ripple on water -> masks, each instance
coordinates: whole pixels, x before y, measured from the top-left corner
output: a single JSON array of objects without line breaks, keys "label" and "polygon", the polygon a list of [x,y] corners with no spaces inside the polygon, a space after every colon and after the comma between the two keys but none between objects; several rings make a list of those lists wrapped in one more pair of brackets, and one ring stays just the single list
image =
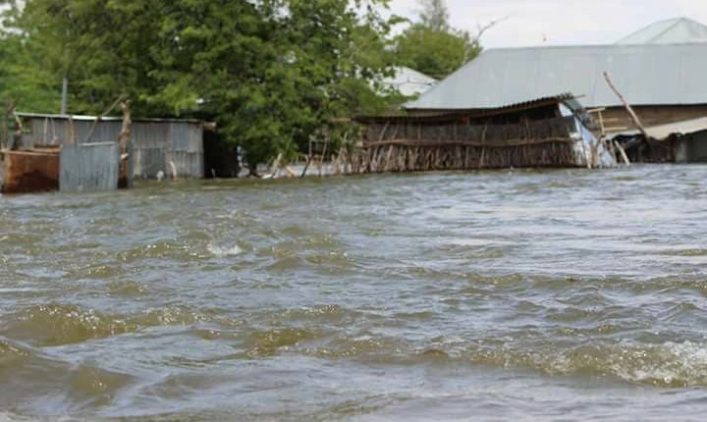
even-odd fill
[{"label": "ripple on water", "polygon": [[124,263],[132,263],[150,259],[168,259],[176,261],[188,261],[194,258],[194,254],[187,245],[180,244],[172,241],[160,241],[132,248],[117,253],[118,260]]},{"label": "ripple on water", "polygon": [[0,396],[0,408],[11,409],[22,413],[29,412],[35,415],[53,416],[66,413],[79,413],[85,410],[93,410],[112,403],[120,391],[134,381],[132,376],[107,370],[86,362],[71,363],[47,356],[38,350],[26,345],[22,345],[0,337],[0,380],[4,385],[3,392]]},{"label": "ripple on water", "polygon": [[0,334],[10,338],[17,339],[41,346],[54,346],[79,343],[93,339],[98,339],[132,333],[145,328],[167,326],[187,326],[203,322],[217,321],[227,325],[231,323],[230,318],[212,315],[180,307],[168,307],[153,309],[140,314],[123,316],[102,313],[95,310],[69,304],[50,304],[33,306],[8,317],[0,327]]},{"label": "ripple on water", "polygon": [[457,362],[468,362],[478,365],[502,368],[532,369],[551,376],[565,375],[595,377],[611,376],[629,383],[669,388],[707,387],[707,345],[693,342],[667,342],[659,344],[641,344],[630,342],[605,343],[596,341],[589,345],[554,344],[551,340],[545,344],[516,341],[500,341],[489,339],[468,344],[458,343],[441,347],[437,346],[425,350]]},{"label": "ripple on water", "polygon": [[323,335],[321,331],[312,329],[298,328],[275,328],[261,331],[252,331],[248,336],[246,343],[247,350],[244,354],[252,359],[273,356],[281,352],[286,351],[291,347],[303,342],[313,340]]},{"label": "ripple on water", "polygon": [[108,284],[108,291],[109,295],[119,297],[133,298],[137,298],[149,294],[149,289],[143,285],[137,282],[133,281],[113,281]]},{"label": "ripple on water", "polygon": [[101,338],[134,331],[139,327],[125,320],[105,315],[90,309],[86,309],[73,305],[50,304],[34,306],[10,317],[0,328],[0,333],[12,338],[19,339],[44,346],[53,346],[81,342],[94,338]]},{"label": "ripple on water", "polygon": [[0,369],[10,367],[16,364],[31,355],[31,352],[7,339],[0,337]]}]

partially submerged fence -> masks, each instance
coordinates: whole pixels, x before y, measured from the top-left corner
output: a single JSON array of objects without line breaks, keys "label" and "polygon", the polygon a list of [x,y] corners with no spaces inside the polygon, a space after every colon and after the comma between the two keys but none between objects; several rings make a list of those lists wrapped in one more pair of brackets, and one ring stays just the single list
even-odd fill
[{"label": "partially submerged fence", "polygon": [[586,165],[577,154],[577,145],[583,146],[582,139],[572,135],[578,131],[576,117],[557,117],[546,119],[507,124],[491,123],[470,123],[462,118],[446,118],[440,121],[433,118],[407,118],[368,122],[362,145],[361,156],[357,165],[360,172],[393,172],[456,169],[473,169],[519,167],[543,167],[582,166]]}]

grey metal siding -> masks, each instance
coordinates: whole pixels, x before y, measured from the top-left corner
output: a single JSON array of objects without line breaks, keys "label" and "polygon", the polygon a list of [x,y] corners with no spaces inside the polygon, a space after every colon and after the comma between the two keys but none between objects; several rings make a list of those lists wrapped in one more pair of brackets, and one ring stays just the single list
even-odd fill
[{"label": "grey metal siding", "polygon": [[[200,123],[188,121],[134,121],[131,127],[133,166],[132,175],[139,178],[155,178],[160,171],[167,175],[172,175],[172,163],[176,169],[178,177],[199,178],[203,177],[204,169],[203,130]],[[36,145],[70,145],[72,139],[69,120],[64,117],[29,117],[29,126],[31,130],[30,139]],[[95,122],[95,120],[73,120],[74,138],[77,144],[101,142],[117,142],[123,123],[117,119]]]},{"label": "grey metal siding", "polygon": [[169,123],[143,122],[137,122],[132,125],[131,129],[134,157],[134,176],[142,178],[155,178],[160,171],[167,173],[165,158],[169,148],[168,142],[169,136]]},{"label": "grey metal siding", "polygon": [[171,147],[165,156],[169,164],[170,170],[173,163],[179,177],[202,177],[204,172],[203,155],[203,132],[201,128],[198,124],[190,123],[169,123]]},{"label": "grey metal siding", "polygon": [[114,142],[104,142],[100,143],[88,143],[63,146],[60,153],[60,192],[95,192],[116,190],[118,185],[120,154],[119,145]]},{"label": "grey metal siding", "polygon": [[[42,118],[32,118],[30,122],[32,137],[36,145],[64,145],[72,143],[72,136],[71,125],[68,119]],[[118,121],[101,121],[97,123],[87,120],[73,120],[73,139],[77,143],[91,143],[117,140],[118,135],[121,131],[122,123]]]}]

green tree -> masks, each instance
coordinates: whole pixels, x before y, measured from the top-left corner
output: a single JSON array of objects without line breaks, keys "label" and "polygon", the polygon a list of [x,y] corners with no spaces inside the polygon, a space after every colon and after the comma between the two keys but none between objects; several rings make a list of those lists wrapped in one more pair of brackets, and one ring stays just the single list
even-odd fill
[{"label": "green tree", "polygon": [[[61,82],[49,68],[45,59],[44,49],[31,42],[25,34],[6,30],[3,28],[0,32],[0,100],[4,103],[3,108],[9,105],[21,109],[42,112],[57,112],[59,108]],[[16,10],[10,9],[5,11],[4,17],[11,19],[15,14]]]},{"label": "green tree", "polygon": [[477,56],[482,49],[477,37],[473,39],[468,32],[452,29],[448,21],[449,17],[448,11],[444,0],[423,0],[422,4],[423,8],[418,22],[411,25],[400,35],[395,40],[397,57],[400,65],[406,66],[438,79],[444,78]]},{"label": "green tree", "polygon": [[[151,111],[146,106],[145,98],[155,87],[149,72],[156,64],[149,51],[159,40],[155,39],[160,12],[165,10],[165,2],[142,0],[117,1],[113,0],[28,0],[13,23],[25,36],[29,45],[41,52],[43,63],[35,61],[34,65],[48,69],[59,82],[66,76],[69,81],[69,109],[75,113],[100,113],[120,95],[129,96],[143,113]],[[155,112],[164,112],[163,108]]]},{"label": "green tree", "polygon": [[447,32],[450,28],[449,23],[449,12],[445,0],[418,0],[418,2],[422,8],[420,15],[420,23],[424,26],[437,31]]},{"label": "green tree", "polygon": [[12,23],[31,45],[44,48],[44,58],[55,82],[66,75],[70,81],[71,112],[99,113],[120,94],[132,98],[135,115],[195,116],[215,120],[222,136],[248,150],[246,158],[252,168],[280,153],[291,156],[302,150],[312,135],[344,117],[381,110],[388,106],[388,100],[375,95],[373,80],[392,65],[393,56],[387,47],[391,23],[379,15],[377,6],[386,4],[387,0],[160,0],[28,0]]},{"label": "green tree", "polygon": [[384,49],[383,34],[390,28],[372,11],[362,22],[351,2],[344,0],[321,0],[316,2],[301,0],[277,0],[263,1],[256,5],[246,2],[223,1],[199,2],[179,0],[175,4],[175,13],[163,23],[161,38],[180,40],[159,52],[163,55],[158,71],[154,72],[164,90],[153,99],[166,103],[188,106],[193,98],[201,98],[201,112],[215,117],[223,134],[236,141],[247,150],[246,159],[251,168],[281,152],[290,158],[304,149],[312,135],[338,117],[349,116],[383,104],[373,93],[368,80],[388,65],[380,56],[373,57],[357,47],[365,40],[369,48]]}]

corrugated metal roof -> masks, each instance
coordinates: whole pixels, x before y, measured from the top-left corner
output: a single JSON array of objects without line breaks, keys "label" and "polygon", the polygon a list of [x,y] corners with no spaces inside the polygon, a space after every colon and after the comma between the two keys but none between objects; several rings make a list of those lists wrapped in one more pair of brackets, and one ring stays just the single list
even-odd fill
[{"label": "corrugated metal roof", "polygon": [[[67,120],[70,118],[75,121],[95,121],[99,116],[81,115],[44,114],[42,113],[20,112],[15,113],[18,117],[25,118],[43,118],[59,120]],[[142,122],[165,123],[203,123],[202,121],[195,119],[158,118],[133,118],[131,122]],[[104,122],[111,121],[122,121],[123,117],[109,116],[104,116],[99,119]]]},{"label": "corrugated metal roof", "polygon": [[395,76],[383,79],[383,84],[396,89],[404,96],[411,96],[421,94],[427,91],[438,82],[437,80],[411,68],[405,67],[394,67]]},{"label": "corrugated metal roof", "polygon": [[[699,118],[645,128],[646,133],[648,137],[660,141],[665,140],[673,135],[686,135],[703,131],[707,131],[707,117]],[[620,136],[636,136],[641,133],[637,130],[632,130],[609,135],[610,138],[614,138]]]},{"label": "corrugated metal roof", "polygon": [[424,94],[417,100],[405,105],[406,109],[454,109],[497,108],[538,98],[554,95],[558,92],[570,92],[581,98],[582,104],[588,107],[617,106],[622,104],[604,81],[603,72],[607,71],[618,88],[632,105],[672,105],[707,104],[707,43],[699,44],[665,45],[622,45],[600,46],[548,47],[488,50]]},{"label": "corrugated metal roof", "polygon": [[359,123],[392,122],[421,121],[431,122],[432,121],[444,122],[457,120],[459,116],[481,118],[495,116],[563,103],[565,104],[576,113],[584,113],[582,105],[571,94],[566,93],[553,96],[545,97],[497,108],[479,109],[481,108],[467,109],[439,109],[434,112],[421,114],[397,114],[365,116],[357,116],[353,119]]},{"label": "corrugated metal roof", "polygon": [[617,44],[625,45],[648,44],[667,44],[690,43],[696,43],[707,42],[707,26],[694,20],[682,17],[678,18],[659,21],[637,31],[618,41]]}]

